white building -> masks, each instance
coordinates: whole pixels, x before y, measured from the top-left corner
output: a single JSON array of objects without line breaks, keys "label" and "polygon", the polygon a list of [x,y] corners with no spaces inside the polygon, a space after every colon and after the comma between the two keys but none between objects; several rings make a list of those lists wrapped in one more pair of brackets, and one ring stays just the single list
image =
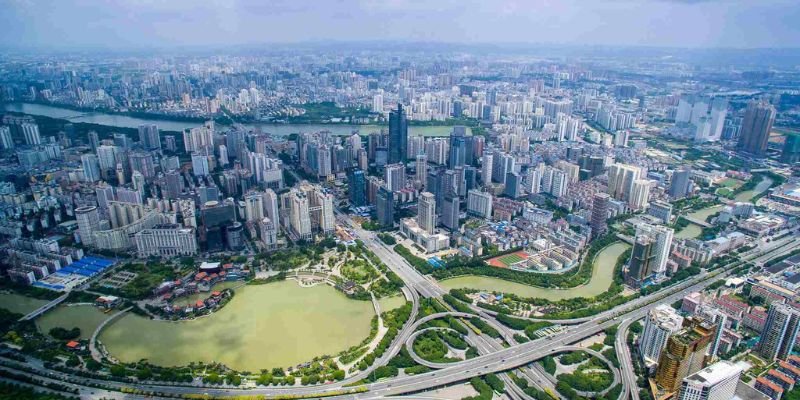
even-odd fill
[{"label": "white building", "polygon": [[726,400],[733,399],[742,369],[739,365],[726,361],[720,361],[682,379],[682,383],[677,396],[677,400]]},{"label": "white building", "polygon": [[436,207],[435,196],[429,192],[424,192],[420,194],[418,202],[418,226],[430,234],[433,234],[436,224]]},{"label": "white building", "polygon": [[468,192],[467,205],[467,212],[478,217],[486,219],[491,218],[493,201],[493,197],[491,193],[480,191],[476,189],[472,189]]},{"label": "white building", "polygon": [[636,238],[643,236],[649,236],[654,240],[652,252],[655,257],[653,271],[659,276],[664,276],[672,245],[674,230],[665,226],[642,223],[636,226]]},{"label": "white building", "polygon": [[639,348],[642,359],[648,367],[653,368],[657,363],[661,353],[665,346],[669,337],[673,334],[681,329],[683,323],[683,319],[671,306],[662,304],[657,306],[650,310],[644,321],[644,327],[642,333],[639,338]]},{"label": "white building", "polygon": [[135,240],[138,257],[143,258],[152,256],[169,257],[195,255],[197,252],[197,240],[194,228],[188,227],[183,227],[177,224],[161,224],[149,229],[145,229],[135,234]]}]

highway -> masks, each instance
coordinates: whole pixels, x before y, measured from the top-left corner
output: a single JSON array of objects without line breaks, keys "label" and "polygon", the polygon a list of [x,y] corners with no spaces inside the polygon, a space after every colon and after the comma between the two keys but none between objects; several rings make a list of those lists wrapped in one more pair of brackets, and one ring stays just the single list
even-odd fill
[{"label": "highway", "polygon": [[[338,398],[370,399],[419,392],[446,385],[463,381],[492,372],[496,373],[522,367],[545,356],[556,353],[558,349],[580,341],[622,321],[639,319],[645,316],[651,303],[672,303],[692,292],[701,290],[714,281],[727,277],[730,273],[725,269],[721,268],[716,271],[700,274],[682,283],[624,304],[594,316],[586,322],[566,327],[559,334],[504,348],[491,349],[490,353],[460,362],[450,364],[445,368],[418,375],[400,377],[365,385],[368,392],[346,395]],[[315,386],[293,387],[261,387],[253,389],[235,388],[221,388],[144,384],[134,384],[97,380],[72,376],[40,367],[36,374],[84,385],[90,383],[109,385],[119,389],[123,387],[132,387],[143,390],[175,394],[207,394],[215,396],[258,395],[283,395],[290,394],[311,396],[338,393],[345,384],[354,382],[366,376],[368,370],[340,382]],[[412,322],[416,319],[418,299],[416,293],[431,297],[442,294],[443,290],[420,274],[401,257],[378,242],[373,233],[368,234],[356,227],[359,238],[414,290],[405,291],[407,296],[411,296],[414,307],[411,317],[382,357],[374,363],[373,367],[385,364],[398,353],[419,324]],[[790,252],[796,248],[800,239],[786,237],[760,246],[742,254],[739,260],[725,267],[731,269],[744,261],[761,262]],[[627,374],[623,370],[622,378],[624,385]]]}]

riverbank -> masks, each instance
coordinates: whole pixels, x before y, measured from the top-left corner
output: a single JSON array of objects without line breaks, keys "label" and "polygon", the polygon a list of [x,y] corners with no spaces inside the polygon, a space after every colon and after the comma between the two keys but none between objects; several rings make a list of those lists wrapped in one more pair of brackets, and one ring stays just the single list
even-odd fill
[{"label": "riverbank", "polygon": [[[141,124],[156,124],[162,132],[178,132],[201,125],[205,118],[197,121],[176,120],[92,111],[83,111],[49,105],[30,103],[3,103],[2,107],[4,112],[15,112],[35,116],[46,117],[65,120],[75,123],[84,123],[114,127],[136,129]],[[364,125],[336,123],[320,123],[280,124],[255,122],[241,124],[248,129],[259,130],[278,136],[287,136],[304,132],[313,132],[323,130],[327,130],[336,135],[349,135],[356,131],[362,135],[387,129],[389,126],[370,124]],[[438,125],[429,125],[426,121],[423,125],[409,124],[409,134],[413,136],[448,136],[452,130],[453,124],[445,123]],[[472,132],[472,128],[467,128],[468,132]]]},{"label": "riverbank", "polygon": [[567,289],[548,288],[526,285],[498,278],[472,275],[468,275],[446,279],[439,282],[441,286],[447,289],[458,289],[463,288],[477,290],[511,293],[520,297],[531,298],[541,298],[556,301],[583,297],[585,298],[594,297],[607,291],[613,282],[614,268],[619,257],[630,247],[622,242],[616,242],[602,249],[596,256],[594,260],[591,278],[586,284]]}]

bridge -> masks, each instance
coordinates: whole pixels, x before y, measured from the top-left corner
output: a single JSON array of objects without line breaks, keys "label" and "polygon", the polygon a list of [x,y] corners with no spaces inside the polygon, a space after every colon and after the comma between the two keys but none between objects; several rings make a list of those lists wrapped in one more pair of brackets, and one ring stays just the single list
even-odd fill
[{"label": "bridge", "polygon": [[51,301],[37,309],[19,319],[19,321],[25,321],[32,320],[43,314],[61,303],[66,300],[70,293],[65,293],[65,294]]},{"label": "bridge", "polygon": [[689,217],[688,215],[684,215],[681,217],[692,223],[700,226],[706,228],[712,227],[712,225],[704,221],[702,221],[692,217]]},{"label": "bridge", "polygon": [[97,338],[102,330],[110,323],[126,313],[133,308],[133,305],[111,316],[102,322],[95,330],[92,335],[90,339],[89,347],[91,355],[94,360],[98,362],[102,362],[102,354],[97,347]]}]

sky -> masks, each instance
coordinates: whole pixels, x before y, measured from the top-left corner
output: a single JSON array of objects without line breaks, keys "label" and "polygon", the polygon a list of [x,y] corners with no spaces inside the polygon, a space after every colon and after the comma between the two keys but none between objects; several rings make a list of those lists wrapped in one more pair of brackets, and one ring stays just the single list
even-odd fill
[{"label": "sky", "polygon": [[322,41],[390,41],[464,43],[518,43],[580,45],[761,48],[766,47],[800,47],[800,0],[412,0],[46,0],[0,0],[0,46],[16,48],[146,48],[213,46]]}]

